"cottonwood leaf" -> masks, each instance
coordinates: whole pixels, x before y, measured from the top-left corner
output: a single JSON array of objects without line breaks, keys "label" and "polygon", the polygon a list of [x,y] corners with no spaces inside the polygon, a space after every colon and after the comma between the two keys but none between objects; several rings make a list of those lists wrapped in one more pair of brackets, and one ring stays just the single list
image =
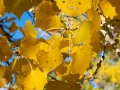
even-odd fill
[{"label": "cottonwood leaf", "polygon": [[41,1],[43,2],[39,4],[36,8],[37,8],[35,13],[36,17],[36,22],[35,26],[36,26],[44,30],[52,28],[61,28],[62,26],[62,25],[57,15],[56,14],[55,10],[53,9],[53,5],[51,1]]},{"label": "cottonwood leaf", "polygon": [[30,36],[27,37],[26,37],[21,41],[20,50],[20,54],[30,59],[36,59],[36,54],[38,53],[40,45],[38,41]]},{"label": "cottonwood leaf", "polygon": [[96,11],[92,9],[90,9],[87,11],[88,19],[92,22],[93,26],[92,31],[93,33],[99,31],[100,31],[100,26],[101,22],[100,17]]},{"label": "cottonwood leaf", "polygon": [[72,44],[69,39],[70,38],[62,38],[62,40],[60,42],[60,52],[63,53],[71,53],[71,54],[77,51],[78,47],[79,46],[74,46],[70,45]]},{"label": "cottonwood leaf", "polygon": [[38,32],[34,27],[31,22],[32,21],[27,20],[29,21],[26,21],[25,28],[26,32],[31,36],[34,38],[36,38],[38,33]]},{"label": "cottonwood leaf", "polygon": [[85,43],[84,45],[79,47],[77,51],[75,53],[71,54],[72,60],[70,67],[70,69],[71,73],[75,73],[74,74],[78,73],[82,76],[83,76],[86,70],[89,66],[90,62],[91,64],[92,58],[92,54],[91,49],[92,47],[88,44],[90,43]]},{"label": "cottonwood leaf", "polygon": [[0,17],[4,14],[5,10],[5,8],[3,0],[0,0]]},{"label": "cottonwood leaf", "polygon": [[13,65],[12,63],[12,68],[14,71],[15,75],[21,75],[25,76],[30,74],[32,69],[31,70],[32,66],[32,63],[28,60],[25,58],[19,58],[21,59],[14,60]]},{"label": "cottonwood leaf", "polygon": [[22,27],[19,28],[21,32],[22,32],[25,37],[32,36],[30,37],[36,38],[38,33],[38,32],[34,27],[30,21],[28,21],[30,20],[26,21],[26,23],[23,29]]},{"label": "cottonwood leaf", "polygon": [[84,21],[83,21],[79,28],[75,31],[74,36],[72,38],[73,43],[76,44],[81,44],[81,43],[86,41],[90,39],[92,36],[92,32],[93,26],[91,21],[87,20],[86,20]]},{"label": "cottonwood leaf", "polygon": [[116,7],[115,6],[111,6],[113,5],[107,0],[104,0],[100,2],[100,6],[105,17],[108,18],[112,19],[117,15],[116,11]]},{"label": "cottonwood leaf", "polygon": [[24,11],[28,10],[32,7],[32,3],[31,0],[4,0],[4,4],[6,11],[6,12],[11,13],[11,12],[15,14],[18,18],[20,18]]},{"label": "cottonwood leaf", "polygon": [[[91,0],[73,0],[75,1],[67,0],[55,0],[57,3],[58,8],[62,10],[61,11],[69,15],[70,16],[79,16],[81,14],[86,12],[88,8],[89,10],[91,7]],[[87,2],[87,3],[86,4],[86,2]]]},{"label": "cottonwood leaf", "polygon": [[92,6],[93,4],[94,9],[97,9],[98,7],[99,2],[100,4],[100,0],[93,0]]},{"label": "cottonwood leaf", "polygon": [[50,72],[50,71],[55,69],[56,67],[62,63],[63,57],[58,48],[54,48],[52,49],[48,52],[46,52],[42,50],[39,51],[37,55],[37,61],[42,68],[43,70],[46,74]]},{"label": "cottonwood leaf", "polygon": [[35,68],[37,69],[32,70],[30,74],[26,76],[19,76],[21,75],[18,76],[17,74],[16,78],[16,82],[18,86],[20,89],[29,90],[43,90],[44,87],[47,82],[47,78],[45,74],[41,71],[40,72],[39,68]]},{"label": "cottonwood leaf", "polygon": [[[120,4],[120,0],[108,0],[110,4],[114,7],[115,7],[115,11],[117,14],[118,15],[113,18],[117,19],[120,19],[120,8],[119,10],[120,7],[119,2]],[[111,12],[111,9],[110,10]],[[112,15],[112,12],[111,13]]]},{"label": "cottonwood leaf", "polygon": [[60,43],[60,51],[63,53],[67,53],[69,50],[70,49],[69,44],[69,39],[65,38],[64,37]]},{"label": "cottonwood leaf", "polygon": [[50,46],[50,49],[49,50],[53,48],[57,48],[60,47],[60,43],[62,39],[63,38],[59,35],[52,35],[49,40],[46,40]]},{"label": "cottonwood leaf", "polygon": [[1,77],[0,78],[0,88],[4,87],[7,83],[5,78]]}]

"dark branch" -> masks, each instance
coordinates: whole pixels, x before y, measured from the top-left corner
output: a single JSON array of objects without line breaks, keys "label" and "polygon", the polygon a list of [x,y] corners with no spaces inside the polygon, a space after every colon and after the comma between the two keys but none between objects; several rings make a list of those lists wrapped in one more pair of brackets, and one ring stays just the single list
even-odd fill
[{"label": "dark branch", "polygon": [[96,75],[101,66],[101,65],[105,58],[104,53],[105,55],[106,48],[108,44],[108,41],[107,41],[104,46],[104,47],[100,61],[97,63],[97,68],[94,73],[93,75],[93,79],[97,78],[96,77]]}]

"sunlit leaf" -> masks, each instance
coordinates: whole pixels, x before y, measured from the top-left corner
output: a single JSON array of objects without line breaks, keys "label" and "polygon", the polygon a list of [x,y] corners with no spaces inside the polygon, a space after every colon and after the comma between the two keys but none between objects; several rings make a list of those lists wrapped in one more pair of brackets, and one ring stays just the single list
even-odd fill
[{"label": "sunlit leaf", "polygon": [[113,5],[107,0],[103,0],[100,4],[100,6],[104,15],[106,18],[110,18],[113,19],[117,14],[115,10],[117,8],[115,6],[111,6]]},{"label": "sunlit leaf", "polygon": [[38,41],[35,39],[29,36],[29,37],[24,38],[21,43],[20,48],[20,54],[30,59],[36,59],[36,54],[38,53],[40,45]]},{"label": "sunlit leaf", "polygon": [[101,22],[100,17],[96,11],[91,9],[90,9],[87,11],[88,19],[92,22],[93,26],[92,31],[93,33],[100,30],[100,26]]},{"label": "sunlit leaf", "polygon": [[25,29],[29,35],[33,37],[34,38],[36,38],[38,33],[37,29],[36,31],[35,28],[29,20],[27,21],[26,22]]},{"label": "sunlit leaf", "polygon": [[96,8],[97,10],[98,5],[100,2],[100,0],[93,0],[93,4],[92,4],[95,10]]},{"label": "sunlit leaf", "polygon": [[[49,44],[51,46],[50,48],[52,49],[52,48],[56,48],[57,47],[58,48],[60,46],[60,42],[61,42],[62,38],[60,35],[52,35],[49,40],[46,40]],[[57,46],[58,46],[58,47]]]},{"label": "sunlit leaf", "polygon": [[[88,8],[89,10],[91,7],[91,0],[73,0],[75,1],[67,0],[55,0],[57,3],[58,8],[61,9],[62,12],[64,12],[70,16],[79,16],[81,14],[86,12]],[[86,4],[86,2],[87,2],[87,3]]]},{"label": "sunlit leaf", "polygon": [[26,76],[17,76],[16,79],[17,81],[16,82],[18,86],[20,89],[29,90],[43,90],[44,87],[47,82],[47,80],[46,76],[43,72],[38,69],[40,68],[36,68],[36,69],[31,71],[31,72],[28,76],[24,77]]},{"label": "sunlit leaf", "polygon": [[0,17],[4,14],[5,10],[4,3],[3,1],[5,0],[0,0]]},{"label": "sunlit leaf", "polygon": [[50,71],[54,69],[59,65],[62,63],[63,57],[58,48],[54,48],[52,49],[48,52],[46,52],[42,50],[38,52],[37,56],[37,60],[39,64],[43,69],[43,70],[45,73],[49,73]]},{"label": "sunlit leaf", "polygon": [[92,36],[92,27],[93,29],[92,22],[88,20],[87,21],[83,21],[79,28],[77,29],[72,39],[74,44],[81,44],[81,43],[86,41],[90,39]]},{"label": "sunlit leaf", "polygon": [[[115,19],[120,19],[120,8],[119,10],[120,7],[119,2],[120,4],[120,0],[108,0],[110,4],[114,7],[115,7],[115,10],[117,14],[117,16],[115,16]],[[112,11],[111,14],[113,13]],[[111,9],[110,8],[110,10],[111,10]]]},{"label": "sunlit leaf", "polygon": [[91,46],[87,43],[85,44],[84,45],[79,47],[78,50],[79,51],[77,51],[71,55],[72,57],[72,61],[70,67],[71,74],[72,73],[78,73],[82,76],[85,72],[87,68],[88,68],[90,63],[91,63],[92,59]]},{"label": "sunlit leaf", "polygon": [[4,79],[6,78],[1,78],[0,76],[0,88],[1,88],[7,84],[6,80]]}]

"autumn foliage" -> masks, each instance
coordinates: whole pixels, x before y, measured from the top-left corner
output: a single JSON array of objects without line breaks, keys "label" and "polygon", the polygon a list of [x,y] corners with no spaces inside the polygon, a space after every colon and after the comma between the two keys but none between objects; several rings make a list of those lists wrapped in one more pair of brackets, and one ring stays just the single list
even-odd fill
[{"label": "autumn foliage", "polygon": [[[4,87],[6,85],[10,82],[15,83],[6,87],[11,90],[69,90],[80,90],[82,84],[85,79],[95,79],[97,73],[101,65],[105,58],[105,51],[115,51],[120,56],[120,51],[118,48],[119,44],[120,24],[120,0],[0,0],[0,35],[1,33],[0,40],[0,62],[6,64],[6,66],[1,64],[0,67],[0,87]],[[18,26],[15,21],[15,17],[1,19],[5,13],[14,13],[19,20],[24,12],[32,13],[32,21],[27,20],[24,27]],[[12,40],[12,33],[15,33],[18,29],[24,35],[22,39],[16,40]],[[46,34],[50,35],[50,39],[37,38],[38,33],[38,29],[43,30]],[[102,52],[98,62],[95,65],[95,69],[92,68],[91,64],[94,58],[98,56],[99,52]],[[7,32],[3,23],[11,22],[10,28],[9,26]],[[89,70],[91,70],[91,76],[86,76],[86,72]],[[12,81],[12,75],[14,74],[15,82]],[[13,58],[12,62],[8,62],[11,57]]]}]

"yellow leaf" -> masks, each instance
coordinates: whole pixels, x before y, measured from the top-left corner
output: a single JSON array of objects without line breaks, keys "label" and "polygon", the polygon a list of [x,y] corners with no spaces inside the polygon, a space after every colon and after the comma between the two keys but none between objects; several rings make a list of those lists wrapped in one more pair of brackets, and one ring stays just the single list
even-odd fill
[{"label": "yellow leaf", "polygon": [[27,20],[29,21],[26,21],[25,29],[29,35],[33,37],[34,38],[36,38],[38,33],[37,30],[35,30],[33,25],[32,25],[31,21]]},{"label": "yellow leaf", "polygon": [[93,4],[92,4],[94,9],[96,10],[98,6],[98,5],[100,2],[100,0],[93,0]]},{"label": "yellow leaf", "polygon": [[25,37],[22,41],[20,47],[20,54],[30,59],[36,59],[36,54],[38,53],[40,45],[38,41],[35,39],[29,36],[27,37]]},{"label": "yellow leaf", "polygon": [[19,90],[24,90],[22,89],[27,90],[43,90],[44,87],[47,82],[47,78],[45,74],[41,71],[40,72],[39,68],[35,68],[37,69],[31,71],[31,73],[27,76],[16,76],[16,82],[19,88],[22,88]]},{"label": "yellow leaf", "polygon": [[7,84],[7,82],[5,78],[3,78],[5,70],[1,65],[0,68],[0,88],[1,88]]},{"label": "yellow leaf", "polygon": [[46,29],[54,28],[58,28],[62,27],[62,25],[57,15],[56,14],[55,10],[53,9],[53,5],[51,1],[41,1],[43,2],[38,5],[35,13],[36,17],[36,22],[35,26],[39,27],[39,28],[47,30]]},{"label": "yellow leaf", "polygon": [[0,37],[0,61],[7,61],[11,56],[12,58],[12,52],[7,39],[5,36],[1,36],[3,37]]},{"label": "yellow leaf", "polygon": [[55,35],[52,35],[49,40],[45,40],[49,43],[50,47],[50,49],[48,51],[52,49],[53,48],[59,47],[60,45],[60,43],[62,39],[62,37],[58,35],[59,36]]},{"label": "yellow leaf", "polygon": [[66,46],[68,47],[61,48],[60,51],[62,53],[69,53],[69,51],[71,55],[72,54],[76,52],[78,48],[78,46],[73,46],[75,47]]},{"label": "yellow leaf", "polygon": [[92,36],[92,29],[93,25],[92,27],[92,22],[88,20],[87,21],[83,21],[79,28],[76,30],[74,35],[72,39],[74,44],[81,44],[81,43],[86,41],[90,39]]},{"label": "yellow leaf", "polygon": [[20,18],[24,11],[29,10],[32,6],[31,0],[4,0],[4,4],[7,12],[9,13],[13,12],[18,18]]},{"label": "yellow leaf", "polygon": [[21,27],[19,28],[22,33],[24,36],[24,37],[28,37],[29,35],[25,29]]},{"label": "yellow leaf", "polygon": [[5,10],[4,4],[3,0],[0,0],[0,17],[4,14]]},{"label": "yellow leaf", "polygon": [[4,87],[7,83],[5,79],[5,78],[0,77],[0,88]]},{"label": "yellow leaf", "polygon": [[49,52],[50,50],[50,45],[46,43],[40,42],[40,50],[44,50],[45,52]]},{"label": "yellow leaf", "polygon": [[117,14],[115,10],[117,8],[115,6],[111,6],[113,5],[107,0],[103,0],[102,2],[101,0],[100,6],[105,17],[108,18],[113,19]]},{"label": "yellow leaf", "polygon": [[50,72],[50,71],[54,69],[59,65],[62,63],[63,57],[58,48],[54,48],[52,49],[48,52],[46,52],[42,50],[39,51],[37,55],[37,61],[39,64],[43,69],[43,70],[46,74]]},{"label": "yellow leaf", "polygon": [[72,54],[77,51],[78,47],[79,46],[73,46],[69,45],[71,44],[68,38],[63,38],[60,43],[60,52],[63,53],[69,53],[69,51],[71,55]]},{"label": "yellow leaf", "polygon": [[91,9],[90,9],[87,11],[88,19],[92,22],[93,26],[92,32],[94,33],[95,32],[100,31],[100,26],[101,22],[100,17],[96,11]]},{"label": "yellow leaf", "polygon": [[[115,19],[120,19],[120,4],[119,6],[120,0],[108,0],[110,4],[114,7],[115,7],[115,10],[117,14],[117,16],[115,16]],[[111,9],[110,10],[111,12]],[[111,13],[112,15],[112,12]]]},{"label": "yellow leaf", "polygon": [[[91,7],[91,0],[73,0],[75,1],[67,0],[55,0],[57,3],[58,8],[61,9],[62,12],[64,12],[70,16],[79,16],[81,14],[86,12],[88,8],[89,10]],[[87,3],[86,4],[86,2],[87,2]]]},{"label": "yellow leaf", "polygon": [[84,45],[79,47],[78,49],[79,50],[74,53],[75,54],[70,55],[72,56],[72,61],[70,67],[71,74],[72,73],[79,73],[82,77],[83,75],[88,67],[89,67],[89,63],[90,64],[92,60],[92,57],[91,46],[87,43],[85,44]]},{"label": "yellow leaf", "polygon": [[70,49],[69,44],[69,39],[65,38],[64,37],[60,43],[60,52],[63,53],[67,53],[69,50]]}]

